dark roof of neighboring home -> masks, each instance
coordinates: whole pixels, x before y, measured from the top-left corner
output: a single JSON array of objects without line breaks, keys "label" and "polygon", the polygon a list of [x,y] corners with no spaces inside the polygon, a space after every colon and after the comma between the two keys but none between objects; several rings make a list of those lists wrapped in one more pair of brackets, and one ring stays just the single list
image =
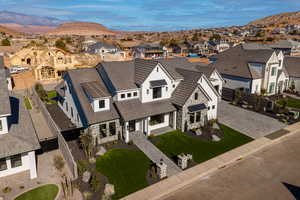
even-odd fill
[{"label": "dark roof of neighboring home", "polygon": [[243,43],[243,48],[247,50],[260,50],[265,49],[272,50],[271,46],[269,45],[264,44],[252,43],[245,43],[244,45]]},{"label": "dark roof of neighboring home", "polygon": [[290,40],[291,39],[287,40],[280,40],[276,43],[270,46],[273,48],[277,48],[290,49],[294,47],[292,46],[296,46],[300,45],[300,43],[296,41]]},{"label": "dark roof of neighboring home", "polygon": [[55,85],[55,89],[57,92],[61,97],[65,97],[65,86],[64,81],[61,81],[56,87]]},{"label": "dark roof of neighboring home", "polygon": [[198,81],[202,75],[202,73],[188,70],[182,69],[177,69],[178,73],[180,73],[184,78],[184,80],[180,82],[180,83],[177,87],[173,93],[172,98],[172,102],[177,105],[182,106],[184,105],[187,100],[191,95],[198,85]]},{"label": "dark roof of neighboring home", "polygon": [[9,99],[11,105],[12,111],[12,115],[7,118],[9,127],[9,133],[0,135],[0,158],[3,158],[19,154],[36,150],[40,148],[40,145],[34,128],[30,117],[28,112],[25,108],[22,97],[16,95],[12,95]]},{"label": "dark roof of neighboring home", "polygon": [[81,84],[89,82],[97,82],[102,88],[106,87],[104,83],[97,70],[98,69],[92,68],[88,68],[84,69],[79,69],[71,70],[67,71],[66,75],[70,77],[73,88],[74,88],[76,97],[77,97],[81,107],[87,120],[89,124],[94,124],[100,122],[107,121],[120,118],[116,110],[112,104],[112,99],[109,101],[111,102],[110,109],[109,111],[94,112],[84,91],[82,87],[81,88]]},{"label": "dark roof of neighboring home", "polygon": [[116,49],[117,47],[111,44],[106,43],[102,42],[97,42],[97,43],[90,45],[88,48],[92,50],[103,48],[110,49]]},{"label": "dark roof of neighboring home", "polygon": [[271,57],[274,52],[273,50],[262,49],[254,50],[249,50],[245,49],[240,45],[214,56],[217,60],[210,65],[215,68],[222,74],[252,79],[257,77],[256,76],[256,75],[252,73],[249,67],[249,63],[257,63],[266,64]]},{"label": "dark roof of neighboring home", "polygon": [[85,82],[80,84],[86,94],[90,97],[94,99],[105,97],[109,97],[111,96],[106,88],[106,87],[101,84],[99,84],[99,81],[93,81],[89,82]]},{"label": "dark roof of neighboring home", "polygon": [[197,63],[192,63],[196,66],[195,67],[198,71],[203,73],[207,78],[211,78],[210,77],[214,71],[216,69],[210,65],[209,64],[196,62]]},{"label": "dark roof of neighboring home", "polygon": [[149,116],[151,116],[169,112],[175,111],[176,109],[172,104],[171,102],[167,100],[150,102],[148,103],[143,103],[138,99],[134,100],[124,101],[115,102],[115,104],[119,112],[124,120],[127,121],[139,119]]},{"label": "dark roof of neighboring home", "polygon": [[3,61],[3,57],[0,57],[0,103],[1,101],[0,108],[0,116],[3,115],[9,115],[11,113],[11,109],[9,101],[9,97],[8,86],[6,80],[7,74],[5,69],[4,68]]},{"label": "dark roof of neighboring home", "polygon": [[290,57],[288,56],[284,58],[284,62],[283,65],[288,73],[288,75],[292,77],[296,77],[300,78],[300,57]]}]

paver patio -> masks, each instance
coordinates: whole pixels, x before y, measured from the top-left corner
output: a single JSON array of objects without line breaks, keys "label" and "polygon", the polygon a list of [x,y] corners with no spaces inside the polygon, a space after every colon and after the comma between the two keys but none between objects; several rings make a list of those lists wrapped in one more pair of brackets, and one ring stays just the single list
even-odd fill
[{"label": "paver patio", "polygon": [[225,101],[221,101],[218,107],[218,121],[223,124],[228,126],[249,136],[256,139],[277,131],[287,126],[277,120],[267,116],[251,111],[232,105]]}]

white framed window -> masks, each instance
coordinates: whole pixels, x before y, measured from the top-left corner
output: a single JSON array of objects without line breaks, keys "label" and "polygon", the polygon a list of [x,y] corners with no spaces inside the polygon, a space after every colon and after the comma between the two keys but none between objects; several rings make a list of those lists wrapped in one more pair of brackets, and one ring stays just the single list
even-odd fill
[{"label": "white framed window", "polygon": [[125,98],[125,94],[121,94],[121,99],[124,99]]},{"label": "white framed window", "polygon": [[0,159],[0,171],[8,170],[7,169],[7,163],[5,158],[1,158],[3,159]]},{"label": "white framed window", "polygon": [[22,159],[21,154],[19,154],[14,156],[13,156],[10,158],[11,162],[11,167],[14,168],[22,166]]}]

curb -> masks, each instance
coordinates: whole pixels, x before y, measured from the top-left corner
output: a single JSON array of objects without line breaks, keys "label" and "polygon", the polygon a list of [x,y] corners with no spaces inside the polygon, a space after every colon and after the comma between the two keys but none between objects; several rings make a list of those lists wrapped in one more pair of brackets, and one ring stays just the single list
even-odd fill
[{"label": "curb", "polygon": [[124,197],[122,200],[157,200],[166,196],[171,193],[176,191],[218,170],[226,167],[230,164],[232,164],[265,148],[273,144],[275,144],[283,140],[284,140],[298,132],[299,132],[300,128],[300,122],[283,129],[290,132],[280,137],[273,140],[264,137],[255,140],[251,142],[237,148],[229,151],[216,157],[195,166],[169,178],[161,181],[155,184],[149,186],[141,190]]}]

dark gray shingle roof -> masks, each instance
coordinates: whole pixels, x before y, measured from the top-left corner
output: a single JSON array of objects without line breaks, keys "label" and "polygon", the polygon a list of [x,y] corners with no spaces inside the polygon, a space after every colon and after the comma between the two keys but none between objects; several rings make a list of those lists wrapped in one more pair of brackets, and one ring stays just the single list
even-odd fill
[{"label": "dark gray shingle roof", "polygon": [[291,57],[287,56],[284,58],[284,62],[283,65],[288,73],[290,77],[296,77],[300,78],[300,57]]},{"label": "dark gray shingle roof", "polygon": [[6,71],[4,67],[3,61],[3,57],[0,57],[0,103],[0,116],[3,115],[7,115],[11,113],[11,109],[9,101],[9,95],[7,82],[6,77],[7,79],[6,72]]},{"label": "dark gray shingle roof", "polygon": [[271,57],[274,52],[273,50],[262,49],[258,50],[246,50],[240,45],[214,56],[217,60],[213,63],[212,62],[211,66],[214,67],[222,74],[230,75],[235,76],[252,79],[253,78],[248,63],[260,63],[265,64]]},{"label": "dark gray shingle roof", "polygon": [[71,70],[67,71],[66,76],[69,76],[73,87],[75,91],[76,98],[78,99],[81,108],[89,124],[93,124],[105,121],[107,121],[120,118],[115,108],[112,104],[112,99],[110,99],[111,104],[110,106],[110,110],[106,111],[96,112],[93,111],[92,107],[89,102],[87,97],[84,92],[83,88],[81,86],[82,83],[91,82],[95,81],[97,84],[101,85],[102,89],[106,87],[100,76],[98,72],[95,68],[89,68],[85,69],[79,69]]},{"label": "dark gray shingle roof", "polygon": [[0,135],[0,158],[2,158],[23,153],[28,152],[39,149],[40,147],[39,141],[32,123],[30,116],[23,103],[23,98],[16,95],[14,95],[9,98],[12,110],[12,115],[8,117],[9,133]]},{"label": "dark gray shingle roof", "polygon": [[115,104],[118,110],[122,117],[125,121],[140,119],[145,117],[171,112],[176,110],[176,109],[172,104],[171,102],[167,100],[161,101],[156,101],[148,103],[141,103],[141,101],[137,99],[138,100],[122,101],[116,102]]},{"label": "dark gray shingle roof", "polygon": [[180,83],[177,87],[173,93],[172,98],[172,102],[177,105],[182,106],[184,105],[187,100],[191,95],[198,85],[198,81],[202,75],[202,73],[188,70],[181,69],[177,69],[178,73],[180,73],[184,78],[184,80],[180,82]]},{"label": "dark gray shingle roof", "polygon": [[98,81],[93,81],[89,82],[85,82],[80,84],[85,93],[90,97],[94,99],[105,97],[109,97],[111,96],[105,86],[104,86]]}]

